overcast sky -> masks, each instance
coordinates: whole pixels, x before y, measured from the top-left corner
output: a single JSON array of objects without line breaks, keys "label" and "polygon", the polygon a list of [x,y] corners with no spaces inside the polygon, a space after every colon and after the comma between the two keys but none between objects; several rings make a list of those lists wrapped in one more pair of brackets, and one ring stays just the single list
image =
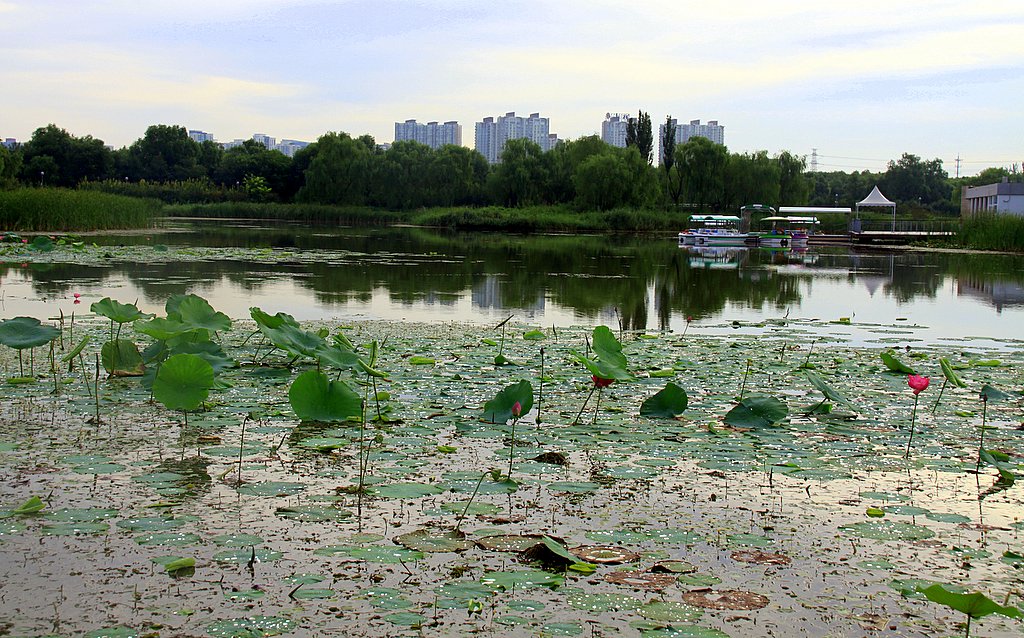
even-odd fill
[{"label": "overcast sky", "polygon": [[599,133],[606,112],[649,112],[656,128],[670,114],[679,120],[718,120],[730,151],[787,150],[809,157],[816,147],[821,170],[881,170],[904,152],[943,160],[950,175],[956,174],[955,157],[962,157],[961,175],[1024,160],[1024,3],[1019,0],[816,0],[740,0],[729,2],[678,0],[435,0],[431,2],[388,0],[321,1],[289,0],[0,0],[0,136],[28,140],[35,129],[52,122],[77,136],[92,135],[117,148],[133,143],[152,124],[172,124],[210,132],[221,142],[256,134],[310,141],[331,130],[373,135],[379,143],[393,141],[395,121],[460,121],[465,145],[473,147],[473,123],[491,115],[542,113],[562,140]]}]

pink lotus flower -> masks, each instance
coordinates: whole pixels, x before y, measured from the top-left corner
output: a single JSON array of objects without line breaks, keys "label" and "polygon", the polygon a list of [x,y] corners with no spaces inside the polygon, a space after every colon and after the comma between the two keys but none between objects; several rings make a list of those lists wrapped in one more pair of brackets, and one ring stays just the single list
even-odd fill
[{"label": "pink lotus flower", "polygon": [[77,293],[77,292],[73,294],[73,296],[75,299],[79,299],[81,297],[81,293]]},{"label": "pink lotus flower", "polygon": [[930,381],[929,377],[918,375],[908,375],[908,386],[912,389],[915,396],[919,395],[923,391],[929,386]]},{"label": "pink lotus flower", "polygon": [[598,389],[609,387],[614,381],[614,379],[603,378],[593,375],[592,379],[595,385]]},{"label": "pink lotus flower", "polygon": [[522,407],[520,402],[516,401],[512,406],[511,410],[513,417],[518,418],[521,414]]}]

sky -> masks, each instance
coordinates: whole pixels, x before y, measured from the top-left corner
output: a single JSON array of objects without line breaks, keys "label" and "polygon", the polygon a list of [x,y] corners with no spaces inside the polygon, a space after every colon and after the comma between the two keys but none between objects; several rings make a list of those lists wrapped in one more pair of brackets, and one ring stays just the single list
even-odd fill
[{"label": "sky", "polygon": [[599,134],[606,112],[649,113],[656,130],[669,114],[681,122],[717,120],[725,129],[725,142],[731,152],[788,151],[811,158],[816,148],[819,170],[882,170],[905,153],[943,161],[949,175],[971,175],[987,167],[1024,163],[1024,3],[1017,0],[816,0],[737,0],[716,2],[684,0],[350,0],[0,0],[0,137],[27,141],[35,129],[52,123],[77,136],[91,135],[116,148],[132,144],[154,123],[207,131],[221,142],[263,133],[279,139],[314,141],[327,131],[371,135],[380,143],[393,141],[395,121],[460,121],[464,145],[472,147],[474,123],[492,115],[540,113],[562,140]]}]

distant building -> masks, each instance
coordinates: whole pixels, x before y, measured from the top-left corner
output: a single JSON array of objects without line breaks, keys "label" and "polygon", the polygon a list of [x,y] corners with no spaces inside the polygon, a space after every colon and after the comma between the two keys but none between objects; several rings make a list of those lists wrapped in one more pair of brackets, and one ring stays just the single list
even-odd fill
[{"label": "distant building", "polygon": [[973,187],[966,187],[962,190],[961,205],[961,215],[965,216],[983,213],[991,213],[1024,216],[1024,183],[1018,182],[1010,182],[1005,176],[1002,181],[997,183]]},{"label": "distant building", "polygon": [[610,145],[622,148],[626,148],[626,140],[629,120],[631,119],[629,115],[620,113],[606,113],[606,118],[602,124],[601,135],[603,141]]},{"label": "distant building", "polygon": [[214,142],[214,136],[210,133],[198,130],[188,130],[188,134],[189,138],[198,143],[202,143],[208,141]]},{"label": "distant building", "polygon": [[[701,124],[700,120],[693,120],[688,124],[679,125],[675,119],[670,119],[671,123],[675,128],[675,141],[678,146],[695,137],[702,137],[721,145],[725,145],[724,136],[724,127],[718,124],[718,120],[710,121],[705,124]],[[665,155],[662,146],[666,125],[662,123],[659,127],[658,143],[659,149],[658,155],[659,160]]]},{"label": "distant building", "polygon": [[253,140],[262,145],[266,148],[270,150],[274,149],[276,145],[276,139],[265,134],[261,133],[255,133],[252,137]]},{"label": "distant building", "polygon": [[5,138],[0,145],[12,150],[20,146],[15,138]]},{"label": "distant building", "polygon": [[475,149],[483,155],[491,164],[498,163],[505,144],[508,140],[526,138],[538,144],[544,152],[551,149],[553,144],[557,143],[557,135],[551,134],[549,130],[549,119],[540,117],[539,113],[533,113],[528,117],[515,116],[515,112],[508,112],[505,116],[489,117],[475,124]]},{"label": "distant building", "polygon": [[456,121],[450,121],[442,123],[434,121],[423,124],[417,123],[415,118],[404,122],[396,122],[394,141],[415,141],[435,149],[445,145],[462,145],[462,126]]},{"label": "distant building", "polygon": [[283,139],[273,148],[276,150],[289,157],[294,157],[295,153],[311,144],[309,142],[287,139]]}]

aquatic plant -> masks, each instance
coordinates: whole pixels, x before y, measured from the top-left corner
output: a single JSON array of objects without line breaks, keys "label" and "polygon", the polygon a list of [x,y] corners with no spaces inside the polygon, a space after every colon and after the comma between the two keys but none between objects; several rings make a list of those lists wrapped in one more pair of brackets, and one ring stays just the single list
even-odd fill
[{"label": "aquatic plant", "polygon": [[18,352],[19,369],[21,377],[25,378],[22,352],[26,349],[30,349],[50,343],[60,335],[60,330],[52,326],[44,325],[36,318],[23,316],[10,319],[0,322],[0,344],[13,348]]},{"label": "aquatic plant", "polygon": [[160,366],[153,384],[153,397],[170,410],[183,410],[186,426],[188,411],[196,409],[208,397],[209,391],[214,386],[214,374],[212,366],[199,355],[181,353],[171,356]]},{"label": "aquatic plant", "polygon": [[594,391],[598,390],[598,397],[594,415],[595,422],[600,404],[601,392],[615,381],[632,381],[635,377],[628,371],[626,358],[622,351],[622,345],[609,328],[603,325],[595,328],[592,334],[591,343],[594,356],[590,357],[580,353],[575,350],[570,350],[571,354],[586,367],[591,374],[592,384],[590,391],[573,423],[578,423]]},{"label": "aquatic plant", "polygon": [[978,620],[992,614],[999,614],[1011,618],[1022,618],[1022,611],[1016,607],[1005,605],[1000,605],[981,593],[977,592],[968,594],[953,592],[948,589],[949,585],[937,583],[924,588],[919,587],[918,591],[926,596],[928,600],[942,604],[966,615],[965,638],[970,636],[971,620]]},{"label": "aquatic plant", "polygon": [[967,387],[966,382],[957,374],[948,358],[943,357],[939,359],[940,366],[944,379],[937,398],[932,410],[933,414],[936,411],[947,383],[950,383],[956,387],[963,388]]},{"label": "aquatic plant", "polygon": [[914,434],[917,406],[920,393],[926,389],[930,382],[928,377],[915,374],[909,374],[907,378],[908,386],[912,389],[914,396],[914,404],[912,413],[912,417],[906,450],[904,458],[909,458],[910,451]]},{"label": "aquatic plant", "polygon": [[990,401],[994,402],[1007,399],[1009,395],[988,384],[984,384],[978,396],[982,399],[983,408],[982,423],[979,429],[979,453],[976,467],[980,467],[982,459],[981,454],[984,448],[985,431],[987,427],[987,408]]}]

